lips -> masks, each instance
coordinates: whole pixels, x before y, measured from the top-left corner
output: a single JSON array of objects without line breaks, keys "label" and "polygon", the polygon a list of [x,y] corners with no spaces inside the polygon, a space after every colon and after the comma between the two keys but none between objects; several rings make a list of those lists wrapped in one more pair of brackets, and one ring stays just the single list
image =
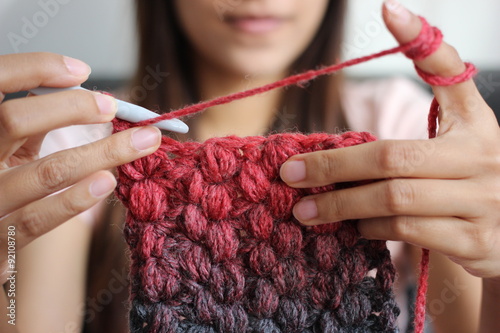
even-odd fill
[{"label": "lips", "polygon": [[266,16],[267,17],[247,16],[241,17],[228,17],[225,21],[229,24],[234,28],[242,32],[253,34],[262,34],[272,32],[276,30],[284,23],[284,19],[276,17]]}]

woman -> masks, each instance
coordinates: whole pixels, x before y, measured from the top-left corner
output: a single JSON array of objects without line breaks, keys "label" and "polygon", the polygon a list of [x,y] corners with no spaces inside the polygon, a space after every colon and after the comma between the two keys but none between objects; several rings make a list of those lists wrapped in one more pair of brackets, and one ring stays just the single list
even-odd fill
[{"label": "woman", "polygon": [[[429,248],[445,256],[436,255],[429,300],[450,298],[443,288],[450,280],[461,295],[432,318],[437,331],[472,332],[479,319],[473,311],[461,311],[461,306],[473,302],[473,283],[446,256],[483,280],[482,332],[496,332],[495,305],[500,296],[499,232],[496,191],[500,177],[497,142],[500,134],[492,113],[479,96],[471,81],[451,87],[433,89],[442,106],[440,135],[431,151],[423,149],[423,141],[383,141],[358,147],[294,157],[281,170],[282,177],[290,186],[309,187],[338,181],[368,179],[392,179],[352,190],[330,193],[300,202],[293,210],[297,219],[308,225],[361,217],[360,232],[367,238],[398,240]],[[138,1],[140,19],[143,23],[141,57],[136,84],[142,84],[147,66],[171,64],[161,70],[171,75],[146,96],[130,95],[131,99],[148,107],[166,109],[273,81],[293,72],[330,63],[338,54],[341,18],[344,3],[340,1],[263,1],[218,2],[198,0],[196,10],[187,1]],[[105,170],[151,153],[159,146],[159,132],[153,128],[132,129],[83,147],[52,154],[48,159],[35,160],[45,132],[72,124],[102,123],[111,120],[117,108],[112,98],[85,92],[69,92],[50,96],[32,97],[0,104],[2,180],[0,212],[2,219],[2,237],[7,236],[8,226],[15,226],[17,250],[108,196],[115,184],[114,177]],[[296,126],[305,131],[351,127],[355,130],[373,130],[381,138],[423,138],[415,119],[402,117],[403,100],[391,115],[384,115],[384,105],[379,103],[370,115],[356,108],[367,89],[342,83],[338,75],[313,82],[307,89],[271,93],[210,110],[196,118],[190,135],[199,140],[230,133],[253,135]],[[111,300],[97,297],[100,291],[121,289],[109,279],[96,291],[96,297],[84,295],[86,260],[92,232],[92,223],[83,223],[80,215],[30,245],[20,255],[17,270],[26,274],[19,278],[19,321],[17,327],[1,322],[2,332],[18,328],[20,332],[79,331],[81,322],[96,323],[98,314],[108,310],[104,303],[117,302],[117,293],[111,292]],[[76,60],[47,54],[3,55],[0,64],[5,75],[0,82],[0,91],[7,93],[39,86],[68,86],[82,83],[89,75],[89,68]],[[392,0],[384,6],[384,16],[389,29],[400,43],[411,41],[421,29],[419,20]],[[445,43],[436,54],[416,64],[426,72],[451,77],[464,71],[464,66],[454,51]],[[376,84],[370,87],[383,101],[394,100],[393,88],[409,87],[401,82]],[[391,131],[390,121],[395,118],[412,131]],[[422,97],[415,108],[425,112],[428,100]],[[100,268],[114,276],[119,281],[121,270]],[[421,163],[414,163],[423,150],[430,155]],[[50,316],[38,310],[40,303],[51,309]],[[67,191],[40,199],[72,184],[76,184]],[[417,93],[411,88],[403,88],[398,94]],[[44,288],[40,288],[33,276],[44,282]],[[163,60],[167,55],[175,57],[170,63]],[[333,37],[326,37],[329,30],[335,30]],[[54,263],[47,270],[47,257]],[[2,283],[10,276],[4,273]],[[363,101],[376,101],[373,96]]]}]

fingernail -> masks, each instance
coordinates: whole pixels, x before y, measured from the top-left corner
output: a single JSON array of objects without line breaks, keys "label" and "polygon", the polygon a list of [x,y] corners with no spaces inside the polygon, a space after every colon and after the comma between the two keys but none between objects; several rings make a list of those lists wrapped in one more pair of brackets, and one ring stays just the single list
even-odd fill
[{"label": "fingernail", "polygon": [[306,167],[305,162],[300,160],[296,161],[290,161],[283,164],[281,170],[281,176],[282,180],[288,183],[294,183],[305,180],[306,176]]},{"label": "fingernail", "polygon": [[393,17],[404,23],[409,21],[411,17],[411,15],[410,11],[403,6],[399,1],[395,0],[385,0],[384,3],[385,8],[391,13]]},{"label": "fingernail", "polygon": [[99,109],[100,113],[106,115],[113,114],[117,112],[117,105],[116,101],[113,97],[109,96],[99,93],[95,93],[94,96]]},{"label": "fingernail", "polygon": [[314,199],[306,199],[298,202],[295,206],[293,210],[295,216],[298,220],[303,221],[307,221],[318,217],[318,211],[317,206]]},{"label": "fingernail", "polygon": [[96,198],[99,198],[105,195],[108,195],[114,189],[116,185],[116,181],[114,177],[104,176],[106,177],[102,176],[90,184],[89,188],[90,194]]},{"label": "fingernail", "polygon": [[91,70],[90,66],[83,62],[77,59],[65,56],[63,58],[65,63],[68,70],[72,75],[80,77],[84,76],[88,76],[91,72]]},{"label": "fingernail", "polygon": [[145,150],[155,146],[159,143],[160,137],[160,131],[153,127],[146,127],[135,131],[132,135],[132,143],[134,147],[138,150]]}]

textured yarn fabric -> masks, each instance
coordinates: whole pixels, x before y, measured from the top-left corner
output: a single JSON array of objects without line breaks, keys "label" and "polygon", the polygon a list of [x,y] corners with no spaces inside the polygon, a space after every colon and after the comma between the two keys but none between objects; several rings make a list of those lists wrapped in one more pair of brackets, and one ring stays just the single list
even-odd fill
[{"label": "textured yarn fabric", "polygon": [[[203,143],[189,142],[181,143],[164,136],[160,149],[154,154],[120,167],[116,194],[128,210],[125,228],[125,236],[131,251],[131,293],[130,328],[132,332],[189,332],[193,333],[240,332],[284,333],[299,332],[397,332],[396,319],[399,313],[392,290],[395,274],[385,242],[361,239],[354,221],[346,221],[322,226],[308,227],[302,225],[291,215],[293,205],[304,196],[355,186],[363,183],[341,183],[315,189],[296,189],[288,187],[279,177],[280,166],[290,157],[296,154],[353,146],[376,140],[371,134],[350,132],[339,135],[286,133],[263,137],[230,137],[210,139]],[[269,85],[197,104],[136,124],[114,119],[114,131],[193,114],[207,108],[288,85],[301,83],[355,64],[401,51],[413,59],[422,59],[434,52],[441,44],[442,34],[422,19],[423,27],[421,34],[415,41],[377,54],[289,77]],[[424,249],[415,312],[415,332],[423,332],[428,269],[428,251]],[[466,73],[453,78],[439,78],[417,70],[423,79],[434,84],[447,85],[465,81],[474,75],[475,67],[468,63]],[[436,135],[439,104],[434,99],[429,116],[430,138]]]},{"label": "textured yarn fabric", "polygon": [[353,186],[349,183],[308,190],[289,188],[279,178],[279,166],[291,156],[321,149],[334,149],[373,141],[374,137],[367,133],[346,133],[342,135],[315,134],[311,135],[291,134],[244,138],[232,137],[210,139],[203,144],[196,143],[182,144],[164,137],[162,146],[156,154],[121,168],[121,181],[117,193],[130,210],[125,229],[127,240],[132,250],[132,308],[130,319],[132,332],[394,332],[399,311],[393,297],[392,286],[395,274],[385,242],[364,240],[359,237],[354,223],[349,221],[316,227],[302,227],[291,215],[292,206],[303,196]]}]

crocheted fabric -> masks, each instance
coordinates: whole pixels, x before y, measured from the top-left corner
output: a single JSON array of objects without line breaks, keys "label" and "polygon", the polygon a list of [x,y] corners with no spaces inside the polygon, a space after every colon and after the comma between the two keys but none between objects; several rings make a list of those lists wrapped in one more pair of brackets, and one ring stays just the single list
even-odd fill
[{"label": "crocheted fabric", "polygon": [[129,210],[125,233],[132,254],[131,281],[133,299],[130,320],[131,332],[394,332],[399,311],[393,298],[392,286],[395,274],[385,242],[363,240],[359,236],[354,223],[348,221],[324,226],[304,227],[293,218],[291,211],[294,204],[303,196],[356,185],[348,183],[307,190],[289,188],[279,177],[279,167],[292,155],[326,149],[333,149],[373,141],[374,137],[367,133],[347,133],[340,135],[315,134],[308,136],[297,134],[277,134],[268,138],[258,137],[244,138],[232,137],[211,139],[202,144],[192,142],[184,144],[165,138],[159,152],[123,167],[117,194]]},{"label": "crocheted fabric", "polygon": [[[396,332],[397,308],[392,290],[395,274],[385,242],[360,239],[354,220],[307,228],[297,222],[291,214],[293,205],[304,196],[355,186],[361,183],[345,183],[311,189],[292,189],[279,179],[280,166],[290,157],[296,154],[351,146],[376,140],[371,134],[350,132],[340,135],[316,134],[279,134],[268,137],[231,137],[210,139],[204,143],[189,142],[181,143],[164,136],[160,149],[154,154],[120,167],[116,194],[128,209],[125,234],[131,253],[131,296],[130,327],[132,332],[190,332],[194,333],[237,332]],[[135,124],[114,120],[115,131],[192,114],[211,106],[222,104],[291,84],[297,84],[351,65],[401,51],[415,59],[422,59],[436,50],[442,41],[442,34],[422,19],[423,27],[420,36],[413,42],[373,55],[296,75],[262,87],[218,98]],[[428,251],[424,249],[415,312],[415,331],[423,332],[425,313],[425,294],[427,286]],[[424,80],[436,84],[447,85],[465,81],[474,75],[475,67],[469,63],[465,74],[452,78],[438,78],[418,70]],[[434,99],[429,116],[429,137],[435,137],[439,104]]]}]

